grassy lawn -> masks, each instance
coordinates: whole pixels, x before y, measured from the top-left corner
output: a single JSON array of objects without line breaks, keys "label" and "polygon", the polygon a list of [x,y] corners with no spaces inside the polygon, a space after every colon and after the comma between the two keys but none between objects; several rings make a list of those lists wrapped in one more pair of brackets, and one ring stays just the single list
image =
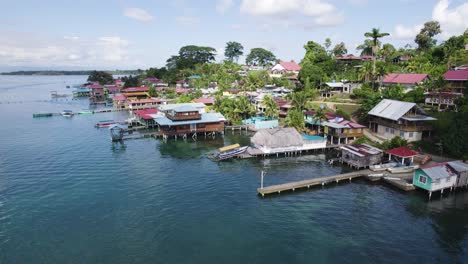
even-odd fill
[{"label": "grassy lawn", "polygon": [[349,114],[350,115],[351,115],[356,111],[358,110],[359,106],[360,105],[356,105],[340,104],[334,104],[336,108],[336,109],[340,109]]}]

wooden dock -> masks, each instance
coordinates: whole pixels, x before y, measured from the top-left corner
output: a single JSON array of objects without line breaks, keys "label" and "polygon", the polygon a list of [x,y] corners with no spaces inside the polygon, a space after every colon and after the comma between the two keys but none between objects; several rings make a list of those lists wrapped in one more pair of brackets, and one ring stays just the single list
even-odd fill
[{"label": "wooden dock", "polygon": [[275,185],[270,186],[257,189],[258,194],[264,196],[268,194],[279,193],[286,191],[295,191],[296,189],[307,188],[314,186],[320,185],[324,186],[325,184],[347,180],[351,181],[352,179],[360,177],[367,175],[371,173],[371,171],[366,169],[367,170],[362,170],[348,173],[331,176],[322,177],[305,180],[298,181]]}]

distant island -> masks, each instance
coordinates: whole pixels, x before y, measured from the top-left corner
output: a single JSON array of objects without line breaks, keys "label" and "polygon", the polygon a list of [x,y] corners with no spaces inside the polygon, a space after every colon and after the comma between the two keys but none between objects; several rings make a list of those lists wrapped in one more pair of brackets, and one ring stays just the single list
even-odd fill
[{"label": "distant island", "polygon": [[[85,70],[69,71],[65,71],[43,70],[37,70],[35,71],[20,71],[6,72],[0,73],[2,75],[46,75],[50,76],[55,75],[89,75],[93,71],[91,70]],[[133,74],[131,75],[139,74],[143,71],[141,70],[116,70],[112,71],[105,71],[113,75],[128,75]]]}]

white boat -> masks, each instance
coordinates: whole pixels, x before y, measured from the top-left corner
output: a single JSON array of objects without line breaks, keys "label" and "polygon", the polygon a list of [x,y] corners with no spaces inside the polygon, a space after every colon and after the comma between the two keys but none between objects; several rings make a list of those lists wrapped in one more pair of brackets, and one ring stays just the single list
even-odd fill
[{"label": "white boat", "polygon": [[233,145],[227,146],[219,149],[219,153],[215,154],[212,158],[213,160],[218,161],[229,159],[235,157],[240,154],[244,153],[247,150],[248,146],[240,147],[240,145],[239,144],[235,144]]},{"label": "white boat", "polygon": [[417,165],[411,165],[413,166],[408,166],[396,167],[388,168],[387,170],[391,173],[407,173],[412,172],[420,167]]},{"label": "white boat", "polygon": [[369,166],[369,169],[373,171],[384,171],[390,168],[397,166],[397,163],[395,162],[389,162],[391,163],[379,164]]},{"label": "white boat", "polygon": [[369,174],[368,177],[372,177],[379,178],[384,176],[384,174],[382,173],[378,173],[380,174]]},{"label": "white boat", "polygon": [[63,110],[61,113],[62,116],[67,117],[72,117],[74,114],[72,110]]}]

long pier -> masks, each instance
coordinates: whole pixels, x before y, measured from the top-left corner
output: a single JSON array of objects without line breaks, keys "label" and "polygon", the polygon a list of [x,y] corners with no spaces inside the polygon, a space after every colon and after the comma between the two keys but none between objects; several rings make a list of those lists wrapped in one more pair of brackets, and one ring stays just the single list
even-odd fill
[{"label": "long pier", "polygon": [[305,180],[298,181],[275,185],[270,186],[257,189],[258,194],[264,196],[268,194],[279,193],[286,191],[295,191],[296,189],[307,188],[314,186],[320,185],[324,186],[326,184],[334,182],[338,183],[340,181],[347,180],[351,181],[352,179],[365,176],[372,173],[371,171],[366,169],[367,170],[362,170],[348,173],[331,176],[322,177]]}]

